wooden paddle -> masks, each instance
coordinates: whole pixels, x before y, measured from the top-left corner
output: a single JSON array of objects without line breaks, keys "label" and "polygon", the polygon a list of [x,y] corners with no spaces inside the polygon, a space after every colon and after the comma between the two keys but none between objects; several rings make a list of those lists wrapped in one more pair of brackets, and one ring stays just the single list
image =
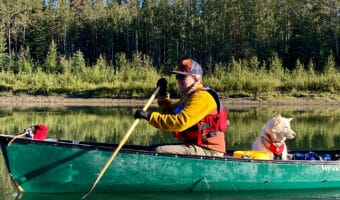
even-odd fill
[{"label": "wooden paddle", "polygon": [[[88,197],[94,189],[97,184],[111,163],[118,153],[122,147],[126,142],[134,129],[137,125],[140,119],[135,119],[135,120],[120,142],[118,146],[113,153],[99,174],[97,178],[92,187],[87,194],[82,197],[82,199],[84,199]],[[160,88],[158,87],[157,87],[150,98],[146,104],[143,108],[144,111],[146,111],[151,104],[158,93]]]}]

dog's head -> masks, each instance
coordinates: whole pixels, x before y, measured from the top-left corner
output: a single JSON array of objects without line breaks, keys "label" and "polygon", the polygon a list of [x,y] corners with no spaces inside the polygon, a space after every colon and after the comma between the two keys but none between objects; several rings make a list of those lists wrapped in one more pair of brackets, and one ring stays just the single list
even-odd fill
[{"label": "dog's head", "polygon": [[290,125],[292,118],[287,118],[283,117],[279,114],[278,116],[274,117],[266,123],[266,124],[263,128],[265,133],[269,134],[273,142],[283,142],[287,139],[291,139],[295,138],[296,134],[291,128]]}]

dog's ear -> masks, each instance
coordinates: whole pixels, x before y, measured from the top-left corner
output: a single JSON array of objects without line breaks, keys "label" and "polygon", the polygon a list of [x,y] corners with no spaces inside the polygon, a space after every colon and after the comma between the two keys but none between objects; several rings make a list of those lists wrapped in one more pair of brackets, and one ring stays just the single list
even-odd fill
[{"label": "dog's ear", "polygon": [[281,114],[279,114],[276,118],[275,116],[274,125],[274,126],[280,123],[281,121],[281,117],[282,119]]},{"label": "dog's ear", "polygon": [[288,118],[289,123],[293,118]]}]

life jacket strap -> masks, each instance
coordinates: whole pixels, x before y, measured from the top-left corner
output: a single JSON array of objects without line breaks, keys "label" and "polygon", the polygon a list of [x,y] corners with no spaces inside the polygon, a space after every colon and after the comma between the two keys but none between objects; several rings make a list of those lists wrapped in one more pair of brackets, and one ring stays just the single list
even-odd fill
[{"label": "life jacket strap", "polygon": [[211,132],[206,134],[202,136],[202,140],[206,140],[207,139],[218,135],[219,134],[224,133],[221,131],[213,131],[215,132]]}]

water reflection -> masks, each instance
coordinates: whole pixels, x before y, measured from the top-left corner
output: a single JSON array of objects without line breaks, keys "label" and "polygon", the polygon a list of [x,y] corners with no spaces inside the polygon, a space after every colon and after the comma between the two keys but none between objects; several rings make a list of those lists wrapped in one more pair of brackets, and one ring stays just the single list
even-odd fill
[{"label": "water reflection", "polygon": [[[133,114],[136,108],[126,107],[59,107],[57,108],[0,108],[0,133],[7,134],[13,134],[21,132],[27,127],[39,123],[46,124],[49,128],[49,137],[54,138],[70,140],[80,140],[118,143],[133,122]],[[250,148],[252,142],[257,137],[265,123],[274,116],[281,114],[286,117],[293,117],[292,127],[297,134],[296,138],[287,142],[290,149],[336,149],[340,139],[340,109],[315,109],[304,110],[281,108],[250,108],[246,109],[240,108],[235,109],[231,108],[229,112],[230,125],[226,135],[227,145],[228,149],[232,149],[245,150]],[[126,144],[131,144],[148,145],[157,143],[172,142],[176,142],[171,134],[161,132],[151,126],[145,121],[141,120]]]}]

